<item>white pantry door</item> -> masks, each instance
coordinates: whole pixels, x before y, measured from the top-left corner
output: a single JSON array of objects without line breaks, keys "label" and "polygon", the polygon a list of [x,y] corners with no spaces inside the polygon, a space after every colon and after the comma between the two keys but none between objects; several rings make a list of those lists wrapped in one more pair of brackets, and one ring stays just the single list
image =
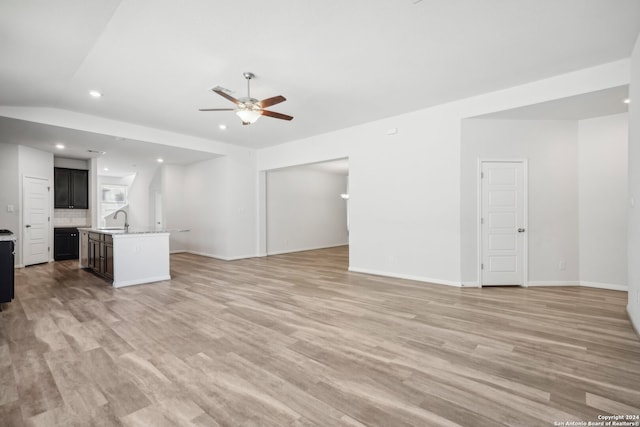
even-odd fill
[{"label": "white pantry door", "polygon": [[524,285],[526,256],[525,219],[526,198],[525,175],[525,165],[523,161],[482,161],[481,166],[481,271],[481,286],[502,285]]},{"label": "white pantry door", "polygon": [[22,241],[23,247],[23,264],[26,266],[41,263],[48,262],[50,257],[50,237],[49,223],[50,219],[49,180],[45,179],[29,177],[23,177],[23,237]]}]

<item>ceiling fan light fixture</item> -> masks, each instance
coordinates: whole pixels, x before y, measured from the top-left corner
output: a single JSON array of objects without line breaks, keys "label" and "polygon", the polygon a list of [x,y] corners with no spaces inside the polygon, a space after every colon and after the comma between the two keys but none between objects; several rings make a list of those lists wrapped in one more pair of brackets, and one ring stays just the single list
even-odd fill
[{"label": "ceiling fan light fixture", "polygon": [[240,109],[236,111],[236,114],[241,118],[242,122],[252,124],[256,122],[261,115],[260,111],[259,110],[247,109]]}]

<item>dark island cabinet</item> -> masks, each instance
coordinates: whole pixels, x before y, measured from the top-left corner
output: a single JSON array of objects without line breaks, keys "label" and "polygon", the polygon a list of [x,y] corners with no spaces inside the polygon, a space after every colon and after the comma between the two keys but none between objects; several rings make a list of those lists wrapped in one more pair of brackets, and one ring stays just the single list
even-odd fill
[{"label": "dark island cabinet", "polygon": [[88,203],[89,199],[88,194],[88,170],[61,168],[54,168],[54,207],[60,209],[88,209]]},{"label": "dark island cabinet", "polygon": [[[14,297],[14,250],[15,252],[14,242],[10,240],[0,241],[0,303],[11,302]],[[2,307],[0,305],[0,311],[2,311]]]},{"label": "dark island cabinet", "polygon": [[62,260],[79,259],[79,234],[77,228],[54,228],[54,257],[55,261]]},{"label": "dark island cabinet", "polygon": [[88,241],[88,266],[93,272],[109,279],[113,280],[114,276],[113,251],[113,236],[106,234],[89,232]]}]

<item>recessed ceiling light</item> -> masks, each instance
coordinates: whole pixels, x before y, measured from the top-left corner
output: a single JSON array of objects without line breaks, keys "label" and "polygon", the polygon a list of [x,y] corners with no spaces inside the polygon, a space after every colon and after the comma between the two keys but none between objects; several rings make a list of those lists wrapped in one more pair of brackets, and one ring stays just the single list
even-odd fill
[{"label": "recessed ceiling light", "polygon": [[157,161],[158,163],[162,163],[164,160],[162,158],[158,158]]},{"label": "recessed ceiling light", "polygon": [[219,127],[220,130],[226,130],[227,128],[228,127],[224,124],[220,124]]},{"label": "recessed ceiling light", "polygon": [[631,99],[627,98],[622,101],[626,104],[630,104],[630,100]]},{"label": "recessed ceiling light", "polygon": [[90,96],[95,97],[93,98],[98,98],[102,97],[102,93],[96,90],[92,90],[90,91],[89,92]]},{"label": "recessed ceiling light", "polygon": [[107,172],[105,171],[109,171],[109,168],[105,167],[104,166],[103,171]]},{"label": "recessed ceiling light", "polygon": [[63,149],[66,147],[64,146],[66,145],[59,143],[54,146],[58,149]]}]

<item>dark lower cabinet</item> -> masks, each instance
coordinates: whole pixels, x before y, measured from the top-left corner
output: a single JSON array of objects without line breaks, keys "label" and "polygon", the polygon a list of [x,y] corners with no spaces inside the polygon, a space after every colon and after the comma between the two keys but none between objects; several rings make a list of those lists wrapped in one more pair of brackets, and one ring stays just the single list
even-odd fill
[{"label": "dark lower cabinet", "polygon": [[14,242],[10,240],[0,241],[0,303],[11,302],[14,297]]},{"label": "dark lower cabinet", "polygon": [[102,238],[102,234],[94,233],[89,233],[89,246],[88,263],[90,269],[97,273],[102,273],[103,267],[102,269],[103,259],[102,251],[103,245]]},{"label": "dark lower cabinet", "polygon": [[79,259],[79,234],[77,228],[54,228],[54,260],[60,260]]},{"label": "dark lower cabinet", "polygon": [[113,259],[113,236],[100,233],[94,233],[90,232],[88,238],[88,266],[93,272],[113,281],[114,274]]},{"label": "dark lower cabinet", "polygon": [[105,235],[104,250],[104,256],[105,268],[104,275],[108,278],[113,280],[114,275],[113,252],[113,244],[112,237]]}]

